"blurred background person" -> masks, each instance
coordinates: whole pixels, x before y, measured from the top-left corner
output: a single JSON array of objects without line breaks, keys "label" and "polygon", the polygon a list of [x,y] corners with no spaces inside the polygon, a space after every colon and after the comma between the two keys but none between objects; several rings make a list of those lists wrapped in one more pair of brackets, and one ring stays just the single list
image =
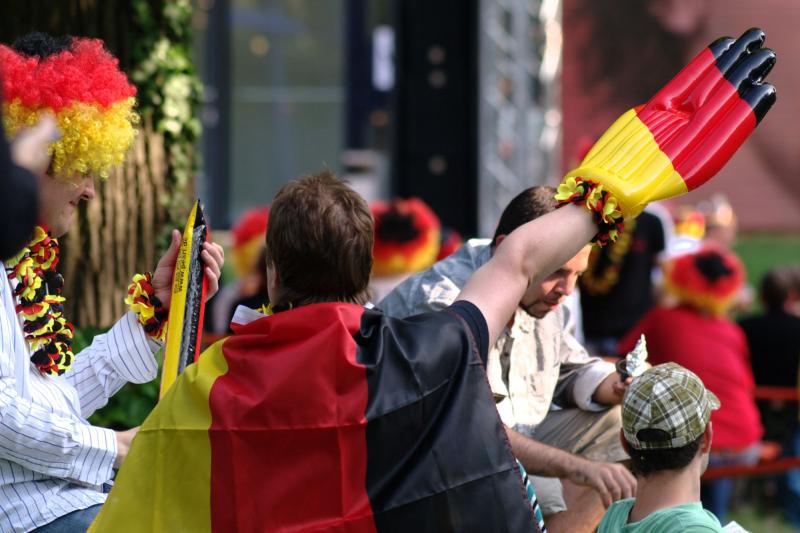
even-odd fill
[{"label": "blurred background person", "polygon": [[[754,464],[758,460],[763,429],[753,395],[755,385],[751,368],[747,341],[741,328],[725,316],[744,280],[744,268],[736,256],[723,249],[707,245],[697,251],[673,258],[664,265],[665,287],[678,304],[674,307],[656,306],[639,321],[620,342],[619,353],[631,350],[642,333],[646,336],[650,363],[656,365],[667,362],[675,362],[696,373],[711,391],[720,398],[723,406],[712,414],[714,434],[709,465]],[[723,478],[703,484],[702,503],[724,523],[733,489],[733,479]]]},{"label": "blurred background person", "polygon": [[[795,307],[800,297],[793,269],[788,266],[772,269],[761,280],[759,295],[764,311],[741,319],[739,323],[745,333],[750,351],[753,374],[757,385],[762,386],[797,388],[800,365],[800,317],[795,312]],[[800,456],[800,428],[798,424],[798,403],[778,400],[758,402],[765,430],[765,440],[781,442],[783,456]],[[800,470],[796,469],[787,472],[780,478],[778,494],[787,519],[800,528]]]},{"label": "blurred background person", "polygon": [[[442,232],[439,218],[425,202],[418,198],[394,199],[390,202],[376,201],[370,206],[375,223],[375,240],[373,252],[373,267],[370,282],[371,297],[373,302],[379,302],[399,284],[412,274],[425,270],[436,262],[440,252]],[[447,243],[450,249],[453,243]]]},{"label": "blurred background person", "polygon": [[238,304],[255,307],[268,302],[265,286],[266,266],[265,260],[266,246],[266,234],[269,212],[268,205],[245,210],[230,230],[233,239],[230,255],[234,278],[222,288],[216,298],[211,301],[207,309],[210,319],[206,321],[212,333],[225,334],[229,332],[230,320]]},{"label": "blurred background person", "polygon": [[587,269],[581,277],[579,282],[585,344],[590,353],[597,355],[614,355],[620,338],[655,304],[653,273],[657,267],[659,255],[665,250],[672,228],[665,229],[665,223],[661,217],[646,211],[635,220],[626,221],[624,233],[613,243],[603,248],[593,247]]}]

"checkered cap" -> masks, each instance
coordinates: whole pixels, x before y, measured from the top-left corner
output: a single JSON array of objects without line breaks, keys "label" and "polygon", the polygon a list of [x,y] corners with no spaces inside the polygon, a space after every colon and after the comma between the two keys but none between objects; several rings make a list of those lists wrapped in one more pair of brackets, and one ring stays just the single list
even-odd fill
[{"label": "checkered cap", "polygon": [[[633,380],[625,394],[622,406],[622,424],[625,437],[634,449],[670,449],[682,447],[696,440],[705,430],[712,411],[719,408],[720,402],[714,394],[706,389],[703,383],[697,375],[685,368],[674,363],[666,363],[652,368]],[[661,430],[643,433],[642,430]]]}]

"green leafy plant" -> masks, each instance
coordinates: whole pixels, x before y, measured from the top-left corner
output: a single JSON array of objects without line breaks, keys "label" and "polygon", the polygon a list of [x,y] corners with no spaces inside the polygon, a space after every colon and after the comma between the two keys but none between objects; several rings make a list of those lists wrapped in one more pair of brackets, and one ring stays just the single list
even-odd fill
[{"label": "green leafy plant", "polygon": [[179,0],[155,2],[151,0],[133,0],[134,25],[137,30],[133,43],[131,80],[137,85],[139,110],[143,118],[151,121],[157,131],[163,134],[167,167],[167,190],[175,192],[160,199],[171,218],[164,226],[162,232],[164,237],[173,227],[180,227],[191,204],[191,196],[184,193],[191,187],[199,165],[199,156],[195,146],[203,128],[198,117],[202,99],[202,84],[197,75],[191,56],[191,3],[187,0]]},{"label": "green leafy plant", "polygon": [[[202,95],[202,83],[198,77],[191,58],[191,3],[187,0],[156,1],[152,0],[133,0],[131,30],[131,79],[137,86],[138,111],[144,120],[152,124],[156,131],[163,135],[167,172],[166,194],[160,200],[170,217],[161,228],[159,243],[167,243],[170,228],[183,226],[185,216],[191,205],[191,195],[185,193],[191,187],[198,168],[198,156],[196,144],[201,132],[201,124],[198,116]],[[105,407],[94,414],[90,420],[94,424],[119,430],[140,425],[155,405],[158,397],[158,380],[140,385],[128,384],[113,397]],[[76,348],[87,345],[94,336],[103,331],[96,328],[88,328],[76,332]]]}]

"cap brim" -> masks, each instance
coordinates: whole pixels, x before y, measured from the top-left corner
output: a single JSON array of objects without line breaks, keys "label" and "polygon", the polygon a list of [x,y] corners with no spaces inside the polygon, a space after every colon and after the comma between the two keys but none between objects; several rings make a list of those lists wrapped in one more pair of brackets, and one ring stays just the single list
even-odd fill
[{"label": "cap brim", "polygon": [[712,392],[706,388],[706,396],[709,402],[711,410],[715,410],[720,408],[721,403],[717,396]]}]

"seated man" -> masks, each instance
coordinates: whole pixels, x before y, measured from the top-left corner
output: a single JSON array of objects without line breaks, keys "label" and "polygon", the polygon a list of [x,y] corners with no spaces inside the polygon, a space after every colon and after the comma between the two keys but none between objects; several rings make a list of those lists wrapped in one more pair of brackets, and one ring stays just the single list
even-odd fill
[{"label": "seated man", "polygon": [[711,412],[721,406],[717,397],[707,389],[697,375],[675,363],[667,363],[651,368],[633,381],[625,395],[622,408],[622,429],[620,437],[631,458],[631,465],[638,478],[636,497],[615,502],[608,510],[599,526],[598,533],[659,531],[664,533],[690,531],[722,532],[721,524],[712,513],[703,509],[700,499],[700,478],[708,464],[713,432],[710,420]]},{"label": "seated man", "polygon": [[[529,473],[550,530],[573,532],[596,527],[604,511],[603,502],[589,489],[567,491],[571,501],[566,502],[559,477],[595,489],[609,505],[613,494],[632,494],[636,484],[633,476],[621,465],[610,464],[628,458],[619,442],[619,405],[625,386],[612,364],[590,356],[570,332],[569,309],[561,303],[574,291],[577,278],[586,269],[590,248],[586,246],[553,274],[529,288],[508,320],[504,333],[490,350],[487,371],[492,391],[499,400],[497,406],[504,424],[508,427],[512,449]],[[425,312],[443,309],[452,304],[473,273],[490,260],[499,244],[517,227],[555,210],[555,189],[548,187],[530,187],[515,197],[503,211],[493,240],[471,239],[454,254],[404,281],[377,305],[387,315],[401,318]],[[550,411],[551,405],[561,407]]]},{"label": "seated man", "polygon": [[[158,366],[154,354],[160,347],[160,339],[146,330],[144,314],[131,311],[123,315],[106,333],[95,337],[91,345],[75,355],[72,350],[73,327],[63,314],[62,278],[56,269],[59,257],[58,239],[68,232],[76,220],[78,205],[95,197],[95,180],[108,175],[115,163],[121,163],[135,135],[134,88],[119,69],[116,60],[98,40],[68,37],[57,39],[36,32],[17,40],[12,48],[0,44],[0,66],[4,79],[3,121],[13,139],[39,116],[53,114],[59,123],[61,139],[50,138],[53,156],[51,164],[28,165],[36,172],[25,176],[39,183],[39,226],[26,234],[28,245],[14,250],[14,256],[0,263],[0,423],[0,531],[85,531],[107,496],[114,469],[121,465],[137,429],[118,431],[91,425],[86,419],[128,382],[143,383],[155,378]],[[180,235],[174,232],[171,246],[154,270],[148,293],[157,311],[156,298],[164,302],[162,316],[168,309]],[[222,248],[209,242],[203,252],[209,284],[208,296],[216,292],[223,259]]]}]

